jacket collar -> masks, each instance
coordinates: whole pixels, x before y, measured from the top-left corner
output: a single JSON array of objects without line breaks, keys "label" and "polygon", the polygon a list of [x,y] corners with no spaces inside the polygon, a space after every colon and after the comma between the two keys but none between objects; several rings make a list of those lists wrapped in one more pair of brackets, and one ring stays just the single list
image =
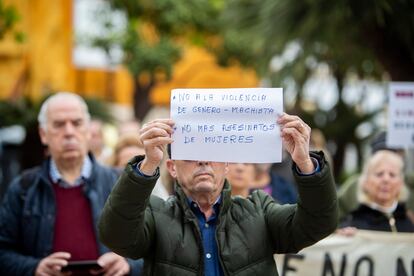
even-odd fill
[{"label": "jacket collar", "polygon": [[[184,211],[186,220],[190,220],[195,218],[195,217],[188,204],[188,200],[183,190],[178,182],[176,182],[175,187],[175,193],[177,197],[179,203],[183,210]],[[223,216],[227,211],[229,208],[231,204],[231,188],[226,178],[221,194],[222,199],[221,204],[219,210],[219,217]]]},{"label": "jacket collar", "polygon": [[[377,210],[373,209],[364,203],[360,204],[359,208],[354,211],[353,213],[366,215],[374,221],[379,221],[385,219],[387,216],[383,213]],[[398,204],[395,210],[392,214],[395,218],[399,218],[403,219],[407,217],[406,211],[406,207],[404,203],[398,203]]]}]

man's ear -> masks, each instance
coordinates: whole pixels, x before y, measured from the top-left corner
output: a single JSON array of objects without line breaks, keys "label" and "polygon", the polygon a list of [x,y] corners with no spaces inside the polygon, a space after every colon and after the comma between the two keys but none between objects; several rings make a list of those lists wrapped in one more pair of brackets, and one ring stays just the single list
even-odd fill
[{"label": "man's ear", "polygon": [[48,142],[47,136],[45,130],[41,127],[38,128],[39,135],[41,139],[42,144],[44,145],[48,145],[48,144],[47,140]]},{"label": "man's ear", "polygon": [[172,177],[175,179],[177,178],[177,174],[175,164],[173,160],[169,159],[166,160],[166,165],[167,169]]}]

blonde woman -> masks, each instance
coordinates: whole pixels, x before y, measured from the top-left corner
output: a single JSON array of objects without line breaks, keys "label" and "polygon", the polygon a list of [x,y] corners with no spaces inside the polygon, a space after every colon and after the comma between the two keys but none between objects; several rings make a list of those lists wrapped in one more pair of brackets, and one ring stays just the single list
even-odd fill
[{"label": "blonde woman", "polygon": [[232,196],[240,196],[246,198],[249,194],[250,189],[253,184],[255,177],[255,171],[254,164],[250,163],[228,163],[228,172],[226,177],[229,182],[231,186],[231,192]]},{"label": "blonde woman", "polygon": [[108,165],[122,169],[125,167],[129,160],[138,155],[142,155],[145,153],[144,148],[141,142],[137,139],[137,135],[130,134],[126,134],[121,136],[116,144],[114,149],[112,158],[110,160]]},{"label": "blonde woman", "polygon": [[407,199],[408,195],[408,191],[405,186],[403,173],[404,165],[403,160],[400,155],[390,151],[384,150],[380,150],[373,155],[367,162],[359,179],[359,190],[358,199],[360,203],[358,208],[349,215],[340,227],[345,227],[349,226],[361,229],[394,232],[414,232],[414,225],[407,215],[407,211],[404,203]]}]

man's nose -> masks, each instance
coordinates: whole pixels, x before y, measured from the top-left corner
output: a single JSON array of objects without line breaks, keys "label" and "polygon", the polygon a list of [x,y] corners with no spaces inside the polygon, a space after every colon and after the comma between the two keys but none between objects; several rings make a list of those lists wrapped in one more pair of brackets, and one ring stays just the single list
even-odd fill
[{"label": "man's nose", "polygon": [[65,129],[65,134],[71,134],[73,133],[75,128],[74,127],[72,123],[70,122],[69,122],[65,124],[64,131]]},{"label": "man's nose", "polygon": [[206,165],[210,164],[210,161],[199,161],[201,160],[197,161],[197,164],[200,166]]}]

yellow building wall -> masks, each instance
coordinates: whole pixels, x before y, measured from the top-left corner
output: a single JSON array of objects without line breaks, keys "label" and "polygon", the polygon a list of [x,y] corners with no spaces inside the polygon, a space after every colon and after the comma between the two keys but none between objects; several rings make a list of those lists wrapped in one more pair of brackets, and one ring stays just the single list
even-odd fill
[{"label": "yellow building wall", "polygon": [[[11,99],[26,95],[36,99],[51,91],[72,91],[84,96],[98,98],[126,105],[131,105],[133,86],[131,76],[125,67],[119,66],[113,70],[86,68],[75,68],[72,62],[73,38],[73,25],[72,18],[73,0],[4,0],[5,5],[11,4],[18,9],[21,19],[17,24],[15,29],[24,32],[27,40],[21,44],[15,42],[10,32],[0,43],[0,99]],[[157,84],[151,95],[152,104],[168,106],[171,88],[203,88],[254,87],[259,84],[253,71],[245,70],[238,67],[222,68],[216,64],[212,55],[205,50],[195,47],[185,47],[183,57],[174,67],[174,74],[170,81]]]},{"label": "yellow building wall", "polygon": [[17,8],[21,19],[17,24],[15,30],[22,31],[26,37],[25,43],[21,44],[17,43],[13,38],[12,33],[9,33],[6,38],[0,41],[0,72],[1,78],[0,83],[0,98],[6,98],[22,96],[24,94],[36,99],[43,94],[53,90],[73,90],[74,86],[74,68],[71,61],[72,47],[72,1],[66,0],[34,0],[30,1],[24,0],[4,1],[5,6],[12,5]]},{"label": "yellow building wall", "polygon": [[[12,97],[11,92],[18,84],[18,80],[17,76],[23,75],[24,70],[27,63],[26,52],[26,44],[20,44],[15,42],[13,35],[10,31],[0,42],[0,98],[8,98]],[[27,10],[26,6],[26,1],[15,1],[3,0],[3,5],[6,7],[12,4],[20,12]],[[28,21],[27,23],[27,18],[22,19],[18,23],[15,29],[23,30],[27,29]]]}]

